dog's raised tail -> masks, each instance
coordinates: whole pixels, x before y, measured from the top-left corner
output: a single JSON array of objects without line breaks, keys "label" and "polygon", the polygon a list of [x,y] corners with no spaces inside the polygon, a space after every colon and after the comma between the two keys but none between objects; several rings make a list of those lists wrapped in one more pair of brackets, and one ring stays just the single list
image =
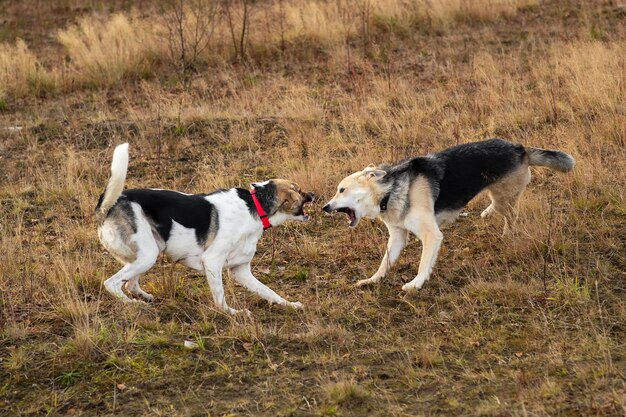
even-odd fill
[{"label": "dog's raised tail", "polygon": [[529,157],[529,164],[532,165],[545,166],[561,172],[567,172],[572,170],[575,164],[574,158],[569,154],[559,151],[540,149],[541,148],[525,147],[526,150]]},{"label": "dog's raised tail", "polygon": [[105,218],[109,211],[116,203],[124,188],[129,159],[128,146],[127,142],[116,147],[114,151],[111,166],[111,176],[107,184],[104,192],[100,197],[100,199],[96,208],[96,215],[101,218]]}]

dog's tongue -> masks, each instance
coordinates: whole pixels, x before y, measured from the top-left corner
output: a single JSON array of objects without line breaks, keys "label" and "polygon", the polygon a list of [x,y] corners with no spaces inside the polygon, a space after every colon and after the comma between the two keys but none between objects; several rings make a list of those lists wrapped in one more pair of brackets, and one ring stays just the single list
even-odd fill
[{"label": "dog's tongue", "polygon": [[351,227],[355,227],[357,223],[356,214],[353,212],[349,212],[348,215],[350,220],[349,225]]}]

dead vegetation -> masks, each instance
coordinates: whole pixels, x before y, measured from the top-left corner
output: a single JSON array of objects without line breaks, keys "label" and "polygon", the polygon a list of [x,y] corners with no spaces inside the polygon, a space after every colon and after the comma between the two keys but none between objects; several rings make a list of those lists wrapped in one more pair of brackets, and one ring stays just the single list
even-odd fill
[{"label": "dead vegetation", "polygon": [[[112,2],[17,2],[6,7],[9,24],[0,35],[0,415],[265,415],[269,416],[370,415],[623,415],[626,405],[624,380],[626,187],[626,38],[623,8],[611,2],[517,1],[293,1],[174,2],[163,8],[120,0]],[[403,295],[398,288],[416,274],[420,244],[412,241],[389,277],[380,286],[358,291],[352,284],[376,270],[387,238],[381,224],[368,221],[349,231],[342,216],[328,217],[315,210],[313,223],[271,230],[262,240],[254,264],[255,274],[274,288],[307,306],[303,313],[271,308],[225,278],[229,299],[252,310],[255,320],[229,319],[213,309],[206,279],[165,260],[142,279],[158,301],[148,306],[121,306],[103,291],[101,284],[118,267],[97,242],[92,212],[107,177],[112,146],[124,140],[132,143],[128,187],[147,186],[203,192],[276,176],[291,178],[327,200],[341,176],[374,162],[390,161],[496,135],[529,145],[566,150],[578,160],[573,174],[559,175],[538,168],[524,197],[518,233],[513,242],[500,239],[501,219],[480,220],[485,198],[470,204],[467,216],[446,231],[442,252],[433,277],[417,295]],[[193,351],[182,347],[185,340],[197,344]],[[193,10],[211,10],[201,19]]]}]

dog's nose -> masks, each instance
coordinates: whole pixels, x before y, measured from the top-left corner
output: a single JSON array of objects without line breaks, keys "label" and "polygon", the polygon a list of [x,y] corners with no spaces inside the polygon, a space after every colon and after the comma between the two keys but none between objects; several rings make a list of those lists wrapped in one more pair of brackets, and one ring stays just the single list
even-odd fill
[{"label": "dog's nose", "polygon": [[315,194],[312,192],[311,192],[306,195],[306,201],[313,203],[315,200]]},{"label": "dog's nose", "polygon": [[323,208],[323,211],[327,213],[329,213],[331,211],[330,208],[330,204],[326,204]]}]

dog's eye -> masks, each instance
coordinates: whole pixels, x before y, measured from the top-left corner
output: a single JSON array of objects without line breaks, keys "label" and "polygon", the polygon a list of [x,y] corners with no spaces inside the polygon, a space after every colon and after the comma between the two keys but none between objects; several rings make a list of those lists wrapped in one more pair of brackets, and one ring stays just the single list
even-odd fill
[{"label": "dog's eye", "polygon": [[339,193],[343,193],[345,190],[345,188],[340,188],[339,191]]}]

